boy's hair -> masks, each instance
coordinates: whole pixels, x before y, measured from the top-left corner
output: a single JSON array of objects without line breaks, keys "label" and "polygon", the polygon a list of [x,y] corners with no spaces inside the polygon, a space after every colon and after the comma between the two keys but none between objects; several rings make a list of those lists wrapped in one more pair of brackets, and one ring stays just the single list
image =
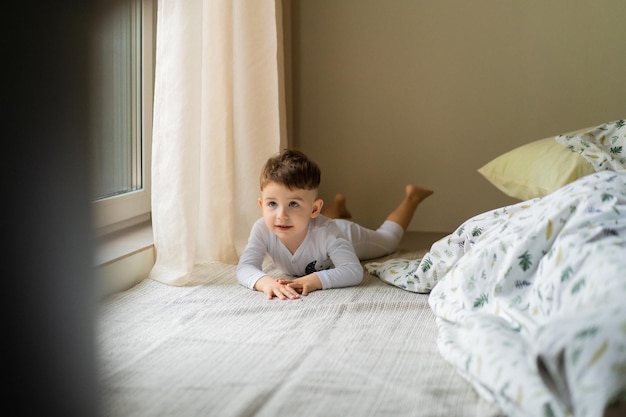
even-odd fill
[{"label": "boy's hair", "polygon": [[299,151],[290,149],[285,149],[278,154],[268,159],[261,173],[260,180],[260,187],[262,191],[268,183],[273,182],[284,185],[290,190],[297,189],[314,190],[319,188],[321,177],[321,171],[317,164],[311,160],[303,153]]}]

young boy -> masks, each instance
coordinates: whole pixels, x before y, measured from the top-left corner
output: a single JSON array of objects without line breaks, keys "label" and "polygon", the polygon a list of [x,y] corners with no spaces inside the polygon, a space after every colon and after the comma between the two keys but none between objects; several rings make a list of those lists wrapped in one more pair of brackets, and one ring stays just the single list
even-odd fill
[{"label": "young boy", "polygon": [[[434,191],[411,185],[406,185],[404,199],[377,230],[368,229],[348,220],[351,216],[346,207],[344,195],[338,194],[329,208],[322,214],[323,201],[318,197],[321,174],[319,167],[299,151],[287,149],[267,161],[262,171],[260,179],[261,196],[258,202],[264,216],[253,225],[248,242],[237,265],[237,279],[241,285],[263,292],[268,298],[295,299],[317,290],[359,285],[363,278],[362,260],[377,258],[394,252],[421,201],[431,195]],[[282,278],[275,278],[267,275],[261,268],[266,254],[270,257],[274,264],[288,276]]]}]

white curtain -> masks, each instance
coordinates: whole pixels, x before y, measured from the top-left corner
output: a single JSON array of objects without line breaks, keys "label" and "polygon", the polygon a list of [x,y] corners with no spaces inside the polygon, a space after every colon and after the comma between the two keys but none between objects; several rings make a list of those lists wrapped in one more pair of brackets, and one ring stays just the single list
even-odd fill
[{"label": "white curtain", "polygon": [[261,215],[258,206],[260,168],[266,159],[286,144],[285,111],[284,105],[281,0],[159,0],[158,9],[152,163],[152,217],[156,259],[150,278],[172,285],[185,285],[195,265],[209,261],[236,262],[246,242],[251,224]]}]

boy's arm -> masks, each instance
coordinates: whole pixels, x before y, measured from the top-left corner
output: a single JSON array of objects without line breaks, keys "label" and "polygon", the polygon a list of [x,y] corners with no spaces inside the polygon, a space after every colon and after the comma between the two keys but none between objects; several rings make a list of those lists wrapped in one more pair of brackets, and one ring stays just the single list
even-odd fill
[{"label": "boy's arm", "polygon": [[337,238],[330,246],[328,250],[329,256],[334,266],[333,268],[320,271],[316,271],[324,289],[346,287],[359,285],[362,282],[364,273],[363,267],[355,253],[352,244],[343,238]]},{"label": "boy's arm", "polygon": [[267,246],[266,237],[264,232],[262,223],[257,221],[253,226],[246,246],[240,258],[237,266],[236,275],[238,282],[242,285],[251,289],[255,289],[255,283],[267,274],[261,269],[267,252]]},{"label": "boy's arm", "polygon": [[363,279],[363,268],[350,243],[346,240],[342,238],[336,238],[328,248],[329,255],[334,267],[329,269],[323,270],[298,278],[291,280],[281,280],[277,281],[296,290],[303,295],[318,290],[351,286],[355,286],[361,283]]}]

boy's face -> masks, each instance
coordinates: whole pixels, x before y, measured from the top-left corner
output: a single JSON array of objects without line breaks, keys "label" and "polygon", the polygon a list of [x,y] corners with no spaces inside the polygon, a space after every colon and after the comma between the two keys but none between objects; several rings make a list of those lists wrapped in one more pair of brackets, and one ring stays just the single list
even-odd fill
[{"label": "boy's face", "polygon": [[323,203],[321,199],[317,198],[317,190],[290,189],[281,184],[270,182],[262,190],[259,202],[266,225],[293,254],[305,238],[310,220],[320,214]]}]

